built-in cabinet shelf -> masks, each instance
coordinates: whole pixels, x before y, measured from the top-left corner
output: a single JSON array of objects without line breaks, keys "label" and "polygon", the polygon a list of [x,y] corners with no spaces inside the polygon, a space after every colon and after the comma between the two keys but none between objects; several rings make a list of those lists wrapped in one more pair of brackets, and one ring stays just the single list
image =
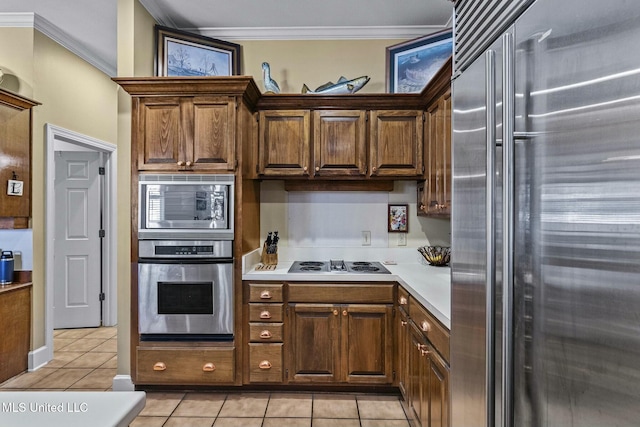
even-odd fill
[{"label": "built-in cabinet shelf", "polygon": [[31,162],[32,118],[31,109],[40,103],[0,88],[0,156],[3,160],[0,164],[0,228],[28,228],[28,221],[31,215]]}]

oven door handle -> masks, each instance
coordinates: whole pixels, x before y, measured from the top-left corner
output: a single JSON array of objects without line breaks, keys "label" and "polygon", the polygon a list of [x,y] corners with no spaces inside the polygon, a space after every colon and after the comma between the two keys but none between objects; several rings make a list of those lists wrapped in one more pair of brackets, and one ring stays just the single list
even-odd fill
[{"label": "oven door handle", "polygon": [[189,258],[187,259],[183,258],[179,259],[171,258],[139,258],[138,261],[139,264],[224,264],[233,263],[233,258]]}]

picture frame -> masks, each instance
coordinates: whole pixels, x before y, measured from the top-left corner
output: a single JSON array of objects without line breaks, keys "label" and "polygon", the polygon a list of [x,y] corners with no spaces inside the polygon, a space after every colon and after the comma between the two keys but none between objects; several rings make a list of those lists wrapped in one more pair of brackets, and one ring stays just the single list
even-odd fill
[{"label": "picture frame", "polygon": [[386,89],[388,93],[420,93],[426,85],[453,53],[453,33],[451,29],[441,31],[394,45],[386,48]]},{"label": "picture frame", "polygon": [[225,76],[240,75],[241,71],[241,45],[158,25],[155,25],[156,58],[155,65],[155,76]]},{"label": "picture frame", "polygon": [[388,232],[408,232],[408,204],[388,204]]}]

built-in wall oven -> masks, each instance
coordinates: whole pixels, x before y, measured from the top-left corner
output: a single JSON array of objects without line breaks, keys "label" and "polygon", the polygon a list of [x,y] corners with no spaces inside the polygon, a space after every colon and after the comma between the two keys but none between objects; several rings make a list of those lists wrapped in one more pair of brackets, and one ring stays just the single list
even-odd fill
[{"label": "built-in wall oven", "polygon": [[232,241],[226,240],[211,241],[189,240],[172,241],[168,240],[140,240],[139,244],[138,277],[139,331],[142,340],[232,340],[234,331],[233,300],[233,270]]},{"label": "built-in wall oven", "polygon": [[187,239],[234,240],[234,175],[228,174],[140,174],[138,178],[139,182],[139,206],[138,239],[168,239],[172,240]]}]

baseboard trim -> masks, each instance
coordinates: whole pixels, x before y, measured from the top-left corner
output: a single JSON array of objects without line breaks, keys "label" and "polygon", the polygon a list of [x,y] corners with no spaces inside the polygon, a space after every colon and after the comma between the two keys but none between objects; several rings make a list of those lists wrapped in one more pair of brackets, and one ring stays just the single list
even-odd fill
[{"label": "baseboard trim", "polygon": [[112,391],[135,391],[135,387],[133,383],[130,375],[116,375],[113,380],[112,385]]},{"label": "baseboard trim", "polygon": [[28,353],[28,371],[34,371],[44,366],[48,363],[53,359],[53,350],[45,346],[40,347],[40,348],[33,350]]}]

